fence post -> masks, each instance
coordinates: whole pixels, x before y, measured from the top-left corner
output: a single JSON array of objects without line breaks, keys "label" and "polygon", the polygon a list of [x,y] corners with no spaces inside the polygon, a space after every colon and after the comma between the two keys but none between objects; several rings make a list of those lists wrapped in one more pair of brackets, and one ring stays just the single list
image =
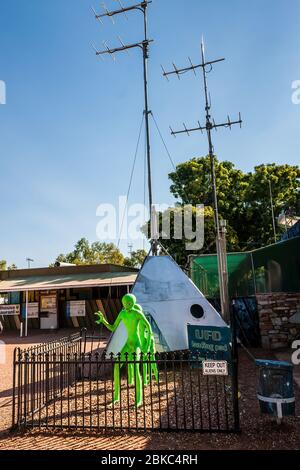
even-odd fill
[{"label": "fence post", "polygon": [[26,429],[27,423],[28,404],[29,400],[28,398],[29,388],[29,379],[29,353],[30,352],[26,351],[24,356],[25,360],[24,371],[24,426]]},{"label": "fence post", "polygon": [[17,349],[19,349],[20,348],[16,348],[14,349],[13,358],[13,398],[12,421],[12,429],[15,429],[16,425],[15,419],[16,397],[16,381],[17,363],[16,359],[17,355]]},{"label": "fence post", "polygon": [[32,427],[34,427],[34,415],[36,399],[36,355],[35,353],[36,349],[34,349],[30,359],[31,365],[31,379],[30,377],[31,383],[30,389],[31,395],[31,409],[32,423]]},{"label": "fence post", "polygon": [[[82,328],[80,334],[80,356],[83,352],[84,356],[86,353],[86,348],[87,332],[87,328]],[[84,348],[82,352],[82,342],[84,339]]]},{"label": "fence post", "polygon": [[48,405],[50,398],[50,385],[49,380],[50,382],[49,369],[49,353],[47,352],[45,356],[45,376],[46,380],[45,381],[45,386],[46,404]]},{"label": "fence post", "polygon": [[230,313],[232,336],[232,392],[233,406],[234,428],[235,433],[240,431],[239,401],[238,394],[239,393],[238,386],[238,350],[236,330],[236,324],[235,311],[234,307],[230,301]]}]

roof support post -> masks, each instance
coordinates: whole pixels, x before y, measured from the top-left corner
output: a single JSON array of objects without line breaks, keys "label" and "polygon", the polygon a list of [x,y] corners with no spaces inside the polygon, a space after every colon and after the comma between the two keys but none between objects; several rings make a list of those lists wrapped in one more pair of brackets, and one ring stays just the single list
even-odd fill
[{"label": "roof support post", "polygon": [[25,313],[25,337],[29,336],[28,335],[28,289],[26,292],[26,296]]}]

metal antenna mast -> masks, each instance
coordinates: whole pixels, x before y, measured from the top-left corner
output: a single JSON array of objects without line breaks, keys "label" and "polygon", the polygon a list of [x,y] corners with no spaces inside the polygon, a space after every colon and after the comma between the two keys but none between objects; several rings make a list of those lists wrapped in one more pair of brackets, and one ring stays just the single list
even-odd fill
[{"label": "metal antenna mast", "polygon": [[277,240],[276,226],[275,217],[274,206],[273,201],[273,197],[272,184],[271,180],[269,180],[269,184],[270,200],[271,209],[272,217],[273,230],[274,236],[274,241],[276,244]]},{"label": "metal antenna mast", "polygon": [[202,38],[201,47],[201,55],[202,61],[199,65],[194,65],[189,57],[190,66],[180,69],[173,63],[174,71],[166,72],[162,66],[163,76],[167,78],[171,75],[177,75],[178,79],[183,74],[192,70],[196,76],[197,69],[202,69],[205,99],[205,107],[206,123],[202,126],[198,120],[198,127],[188,129],[184,123],[183,125],[184,129],[179,131],[174,131],[170,127],[172,136],[185,133],[188,135],[193,132],[197,131],[206,132],[208,140],[211,171],[211,177],[213,198],[214,216],[218,262],[220,290],[221,305],[223,317],[229,319],[229,302],[227,282],[227,267],[226,248],[224,223],[220,228],[217,192],[215,165],[215,159],[214,148],[212,140],[212,130],[216,130],[223,127],[231,129],[232,126],[237,124],[242,125],[242,121],[240,112],[238,120],[232,121],[228,116],[226,122],[217,124],[211,114],[211,103],[207,80],[207,74],[211,72],[214,64],[226,60],[223,58],[207,61],[205,57],[204,42]]},{"label": "metal antenna mast", "polygon": [[[111,48],[104,42],[105,49],[100,51],[96,49],[96,55],[101,57],[107,54],[113,57],[117,53],[127,51],[134,48],[140,48],[143,52],[143,68],[144,90],[144,95],[145,109],[144,109],[146,128],[147,163],[148,177],[149,202],[150,214],[152,214],[153,203],[152,182],[151,159],[150,127],[149,118],[151,112],[149,108],[148,81],[149,44],[154,41],[148,38],[148,22],[147,13],[148,5],[152,3],[152,0],[146,0],[132,6],[124,7],[120,0],[117,0],[121,8],[110,12],[104,4],[103,5],[105,12],[104,14],[97,14],[94,9],[92,9],[96,19],[101,22],[103,18],[108,17],[113,21],[115,16],[122,14],[125,14],[127,19],[127,12],[136,11],[142,11],[144,23],[144,37],[143,41],[131,44],[124,44],[120,38],[121,47]],[[152,247],[152,251],[155,256],[157,253],[157,242],[154,240],[151,241]]]}]

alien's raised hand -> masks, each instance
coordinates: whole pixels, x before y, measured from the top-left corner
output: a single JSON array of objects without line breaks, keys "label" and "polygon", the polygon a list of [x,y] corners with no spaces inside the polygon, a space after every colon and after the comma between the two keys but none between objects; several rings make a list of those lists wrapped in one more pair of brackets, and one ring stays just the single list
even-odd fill
[{"label": "alien's raised hand", "polygon": [[99,325],[101,325],[103,323],[104,317],[103,313],[99,311],[100,312],[96,312],[95,314],[98,318],[98,319],[95,323]]}]

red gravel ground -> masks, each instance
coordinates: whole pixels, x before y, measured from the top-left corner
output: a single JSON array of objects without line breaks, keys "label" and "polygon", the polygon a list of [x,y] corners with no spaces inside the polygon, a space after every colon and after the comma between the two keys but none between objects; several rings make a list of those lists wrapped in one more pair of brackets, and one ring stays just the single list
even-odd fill
[{"label": "red gravel ground", "polygon": [[[300,411],[298,406],[300,395],[300,390],[296,386],[296,417],[286,419],[282,425],[278,426],[273,418],[260,415],[258,403],[256,397],[256,373],[255,366],[244,352],[240,351],[239,377],[241,397],[240,401],[241,423],[242,432],[238,435],[219,435],[182,433],[128,433],[124,432],[114,433],[95,432],[91,433],[67,432],[35,432],[22,435],[8,433],[11,421],[12,373],[12,356],[14,347],[20,345],[24,347],[64,336],[65,331],[48,335],[36,334],[27,340],[17,338],[15,333],[1,337],[1,340],[6,342],[6,364],[0,364],[0,450],[8,449],[17,450],[34,450],[45,449],[54,450],[58,449],[75,450],[89,449],[94,450],[135,450],[139,449],[156,450],[202,450],[247,449],[251,450],[260,449],[264,450],[279,449],[300,449]],[[273,354],[260,350],[251,350],[256,358],[273,358]]]}]

